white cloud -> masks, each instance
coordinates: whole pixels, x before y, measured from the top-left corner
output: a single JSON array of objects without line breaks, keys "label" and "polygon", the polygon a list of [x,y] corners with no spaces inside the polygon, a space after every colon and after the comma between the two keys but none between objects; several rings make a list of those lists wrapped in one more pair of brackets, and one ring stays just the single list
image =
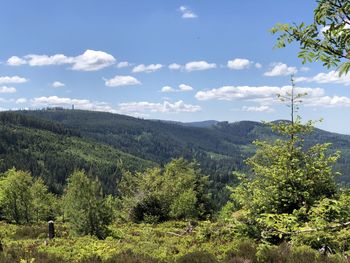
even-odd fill
[{"label": "white cloud", "polygon": [[178,87],[178,89],[175,89],[170,86],[164,86],[161,90],[161,92],[184,92],[191,91],[194,89],[190,86],[185,84],[180,84]]},{"label": "white cloud", "polygon": [[28,79],[22,77],[16,76],[8,77],[10,76],[3,76],[5,77],[0,77],[0,84],[18,84],[28,82]]},{"label": "white cloud", "polygon": [[91,101],[87,99],[77,99],[67,98],[54,96],[50,96],[48,97],[38,97],[31,100],[31,102],[32,106],[39,107],[44,107],[48,106],[53,107],[57,106],[58,107],[66,107],[70,108],[73,104],[76,109],[91,110],[96,111],[115,112],[116,114],[116,110],[111,107],[111,106],[104,102],[97,102]]},{"label": "white cloud", "polygon": [[[275,100],[278,93],[279,94],[284,95],[291,90],[291,86],[276,87],[272,86],[261,86],[257,87],[247,86],[225,86],[220,88],[202,91],[198,91],[195,96],[199,100],[225,100],[229,101],[240,100],[254,100],[259,101],[268,99],[271,100]],[[324,90],[320,88],[301,88],[297,87],[296,90],[297,93],[308,93],[308,96],[313,97],[319,97],[324,95]]]},{"label": "white cloud", "polygon": [[251,112],[272,112],[275,110],[270,107],[266,105],[262,105],[260,106],[243,106],[242,110],[244,111]]},{"label": "white cloud", "polygon": [[187,91],[191,91],[194,89],[190,86],[185,84],[180,84],[179,87],[180,92],[181,91],[185,91],[183,92]]},{"label": "white cloud", "polygon": [[59,81],[55,81],[50,85],[54,88],[58,88],[65,87],[65,84]]},{"label": "white cloud", "polygon": [[135,66],[132,71],[132,72],[137,73],[145,72],[146,73],[151,73],[161,69],[164,66],[160,64],[153,64],[147,65],[141,64],[136,66]]},{"label": "white cloud", "polygon": [[45,55],[41,55],[31,54],[24,57],[24,58],[29,65],[32,66],[39,66],[56,65],[60,65],[74,63],[74,58],[70,57],[68,57],[62,54],[58,54],[51,56]]},{"label": "white cloud", "polygon": [[296,67],[291,67],[283,63],[279,62],[272,65],[272,68],[268,71],[263,74],[266,76],[272,77],[277,76],[283,76],[295,74],[298,71]]},{"label": "white cloud", "polygon": [[14,93],[16,92],[16,88],[12,87],[2,86],[0,86],[0,93]]},{"label": "white cloud", "polygon": [[121,61],[123,62],[119,62],[117,65],[117,68],[123,68],[131,66],[129,62],[125,61]]},{"label": "white cloud", "polygon": [[107,53],[102,51],[86,50],[83,54],[74,58],[74,63],[72,67],[73,70],[84,71],[96,71],[112,65],[116,62],[116,59],[111,55]]},{"label": "white cloud", "polygon": [[167,67],[171,70],[179,70],[183,67],[181,65],[176,63],[173,63],[171,64]]},{"label": "white cloud", "polygon": [[201,110],[201,107],[196,105],[186,104],[181,100],[178,101],[173,103],[166,101],[162,103],[142,102],[135,102],[123,103],[119,104],[119,110],[124,113],[142,113],[146,111],[150,112],[167,113],[193,112],[197,112]]},{"label": "white cloud", "polygon": [[191,10],[187,7],[185,6],[180,6],[180,8],[179,9],[182,14],[182,18],[187,19],[191,19],[199,17],[196,15],[198,14],[196,14]]},{"label": "white cloud", "polygon": [[164,86],[161,90],[161,92],[165,93],[168,92],[175,92],[175,89],[171,88],[173,87],[168,86]]},{"label": "white cloud", "polygon": [[258,69],[262,68],[262,64],[258,63],[255,63],[255,67]]},{"label": "white cloud", "polygon": [[310,70],[310,69],[311,68],[307,67],[304,66],[300,68],[301,73],[302,72],[306,72]]},{"label": "white cloud", "polygon": [[104,79],[105,81],[105,85],[109,87],[130,86],[131,85],[139,85],[142,83],[134,77],[130,76],[122,76],[118,75],[113,78],[109,79]]},{"label": "white cloud", "polygon": [[338,72],[333,70],[327,73],[320,73],[312,77],[299,77],[295,78],[295,81],[298,82],[314,82],[322,84],[327,83],[329,83],[342,84],[347,86],[350,85],[350,74],[345,74],[340,77]]},{"label": "white cloud", "polygon": [[19,66],[27,63],[26,60],[23,59],[18,57],[19,56],[14,56],[10,57],[7,61],[7,64],[11,66]]},{"label": "white cloud", "polygon": [[14,102],[17,104],[22,104],[27,102],[27,99],[25,98],[19,98]]},{"label": "white cloud", "polygon": [[227,66],[229,69],[236,70],[240,70],[249,68],[251,63],[253,63],[250,60],[241,58],[235,58],[237,59],[230,60],[227,62]]},{"label": "white cloud", "polygon": [[212,69],[217,67],[218,66],[214,63],[209,63],[205,61],[194,61],[186,63],[185,68],[185,70],[189,72],[194,71],[199,71]]},{"label": "white cloud", "polygon": [[[269,110],[265,106],[274,103],[281,103],[276,94],[285,95],[291,91],[291,86],[276,87],[272,86],[262,86],[258,87],[244,86],[225,86],[220,88],[197,92],[195,96],[198,100],[215,100],[238,101],[252,101],[261,103],[260,107],[246,107],[242,110],[249,111],[258,111]],[[296,93],[308,93],[302,100],[302,105],[306,106],[321,107],[350,107],[350,98],[345,96],[325,96],[325,89],[319,88],[298,87],[294,88]]]},{"label": "white cloud", "polygon": [[350,107],[350,99],[349,97],[341,96],[322,96],[324,97],[310,99],[306,102],[306,106],[319,107]]},{"label": "white cloud", "polygon": [[12,66],[16,66],[24,64],[27,64],[31,66],[39,66],[60,65],[71,64],[71,69],[79,71],[96,71],[112,65],[116,62],[116,59],[111,55],[105,52],[101,51],[90,50],[86,50],[84,53],[75,57],[70,57],[63,54],[56,54],[51,56],[45,55],[30,54],[25,56],[21,58],[14,56],[8,59],[7,64]]}]

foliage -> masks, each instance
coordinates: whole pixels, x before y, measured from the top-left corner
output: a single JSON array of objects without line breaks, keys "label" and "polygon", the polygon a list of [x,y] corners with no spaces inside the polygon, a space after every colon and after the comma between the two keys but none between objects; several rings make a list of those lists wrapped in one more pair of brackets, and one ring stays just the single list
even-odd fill
[{"label": "foliage", "polygon": [[289,24],[278,24],[270,31],[275,34],[279,32],[279,35],[276,47],[285,47],[287,43],[297,42],[300,46],[300,51],[298,56],[305,62],[319,61],[323,62],[323,65],[328,68],[338,66],[340,75],[349,72],[350,68],[350,64],[349,60],[350,56],[349,49],[350,51],[350,4],[348,0],[318,0],[318,5],[314,11],[314,22],[308,25],[304,23],[291,25]]},{"label": "foliage", "polygon": [[72,173],[75,169],[83,169],[86,171],[92,171],[100,180],[106,193],[115,194],[115,185],[121,174],[122,167],[131,171],[140,170],[157,165],[154,163],[136,158],[106,145],[86,139],[81,138],[78,132],[68,128],[59,123],[46,120],[42,120],[12,112],[1,112],[0,117],[0,172],[4,172],[13,167],[19,170],[28,171],[36,178],[41,177],[48,187],[49,191],[61,195],[68,175]]},{"label": "foliage", "polygon": [[67,187],[63,198],[64,206],[64,212],[69,221],[70,228],[75,233],[79,235],[86,235],[88,234],[97,236],[99,238],[105,238],[108,231],[108,225],[111,223],[112,217],[111,211],[106,203],[106,199],[103,197],[100,183],[96,180],[91,179],[82,171],[75,171],[69,178]]},{"label": "foliage", "polygon": [[[0,113],[0,171],[4,172],[13,167],[19,170],[30,171],[33,176],[42,178],[50,191],[62,195],[67,176],[77,169],[82,169],[87,172],[91,171],[101,182],[104,193],[114,195],[118,194],[115,186],[125,171],[129,171],[134,174],[138,171],[144,171],[149,167],[161,166],[175,158],[182,156],[187,160],[196,160],[199,164],[203,175],[209,176],[211,193],[215,210],[220,209],[227,201],[230,193],[226,188],[227,184],[233,186],[237,183],[237,179],[231,176],[233,171],[247,172],[247,167],[243,160],[253,154],[256,148],[250,143],[256,139],[271,140],[278,138],[278,134],[272,132],[268,125],[261,123],[245,121],[235,123],[221,122],[202,128],[187,126],[159,121],[144,120],[121,115],[107,113],[76,110],[50,110],[7,112]],[[331,150],[338,149],[342,151],[342,156],[335,167],[344,174],[337,179],[343,182],[348,182],[350,140],[349,136],[331,133],[315,129],[313,133],[305,136],[305,146],[326,142],[332,142]]]},{"label": "foliage", "polygon": [[34,221],[47,220],[55,217],[56,213],[54,208],[56,200],[54,196],[49,192],[41,179],[33,180],[32,176],[28,172],[18,171],[14,168],[7,171],[0,180],[0,206],[3,212],[3,217],[9,221],[13,221],[17,223],[28,223]]},{"label": "foliage", "polygon": [[190,163],[182,158],[175,159],[169,163],[162,169],[158,168],[150,169],[143,173],[139,173],[135,175],[126,172],[118,185],[121,199],[125,211],[130,214],[131,218],[134,222],[146,221],[151,222],[161,222],[170,219],[180,219],[203,218],[210,213],[210,195],[208,192],[208,178],[201,174],[195,163]]},{"label": "foliage", "polygon": [[279,96],[283,101],[287,101],[291,111],[291,122],[283,121],[271,124],[272,130],[280,134],[283,139],[277,139],[273,142],[259,141],[254,142],[257,147],[255,155],[247,159],[247,163],[251,168],[251,174],[237,174],[241,182],[233,191],[232,198],[237,205],[238,202],[238,209],[244,210],[248,219],[244,219],[246,224],[252,228],[257,227],[259,230],[256,236],[272,243],[276,243],[289,239],[305,225],[324,218],[327,214],[330,223],[338,213],[334,206],[338,202],[333,200],[336,196],[335,172],[332,167],[339,157],[339,152],[329,153],[329,144],[317,144],[305,147],[303,135],[313,130],[313,123],[310,121],[305,124],[301,124],[301,118],[294,115],[298,110],[303,94],[294,94],[294,83],[292,77],[292,90],[285,96]]},{"label": "foliage", "polygon": [[[3,240],[4,252],[0,254],[0,262],[18,262],[22,259],[30,261],[34,257],[36,262],[60,262],[87,263],[96,262],[100,263],[115,262],[189,262],[184,259],[193,260],[197,258],[209,259],[213,262],[231,263],[244,262],[258,263],[262,262],[313,263],[326,262],[346,263],[350,261],[338,253],[332,255],[324,256],[319,252],[307,246],[284,243],[278,246],[263,244],[257,244],[254,240],[244,239],[239,239],[231,232],[222,232],[225,225],[209,222],[200,222],[191,233],[184,232],[188,223],[180,221],[174,221],[156,225],[146,224],[116,224],[111,226],[112,235],[101,241],[91,236],[77,237],[71,237],[65,233],[65,228],[60,222],[56,222],[58,236],[54,240],[50,240],[44,244],[46,229],[42,227],[42,233],[38,230],[37,236],[30,237],[26,235],[13,241],[13,233],[23,232],[22,228],[28,228],[22,225],[11,225],[0,222],[0,233],[6,233]],[[208,239],[201,238],[203,232],[207,232]]]}]

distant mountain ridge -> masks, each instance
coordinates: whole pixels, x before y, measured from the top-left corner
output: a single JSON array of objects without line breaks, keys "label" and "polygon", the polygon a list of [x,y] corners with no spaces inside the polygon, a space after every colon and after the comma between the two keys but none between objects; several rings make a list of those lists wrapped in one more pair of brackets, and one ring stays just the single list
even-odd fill
[{"label": "distant mountain ridge", "polygon": [[[98,147],[107,147],[103,155],[107,162],[112,164],[117,162],[116,158],[109,158],[108,151],[117,151],[120,155],[125,157],[123,162],[127,161],[136,170],[152,165],[162,165],[168,162],[173,158],[182,157],[199,162],[203,173],[209,175],[213,183],[213,188],[219,203],[227,199],[228,192],[224,190],[226,185],[235,181],[232,171],[243,171],[247,169],[243,160],[254,153],[255,149],[251,142],[258,139],[271,140],[277,138],[268,125],[259,122],[245,121],[231,123],[227,122],[208,121],[187,123],[181,123],[158,120],[146,120],[123,115],[101,112],[77,110],[50,109],[52,110],[22,111],[10,113],[30,118],[54,125],[75,135],[61,135],[62,138],[68,139],[73,137],[87,145],[86,148],[93,148],[94,143]],[[332,133],[317,129],[313,133],[305,138],[306,143],[310,145],[317,143],[329,142],[333,143],[333,150],[342,150],[342,157],[335,168],[344,174],[339,178],[344,183],[350,182],[350,136]],[[84,151],[84,159],[94,160],[94,155],[101,155],[100,150],[95,153],[92,149],[90,157],[88,149],[72,150],[73,157],[75,152]],[[24,129],[29,134],[38,134],[37,127],[24,127],[22,123],[17,123],[16,129]],[[104,180],[108,181],[113,171],[109,171],[99,175]],[[46,153],[53,157],[60,155],[49,149],[48,144]],[[62,147],[76,148],[74,144]],[[46,166],[45,161],[40,160],[41,165]],[[116,184],[116,176],[110,183]],[[53,131],[46,130],[47,136]],[[10,114],[2,112],[0,117],[5,114]]]}]

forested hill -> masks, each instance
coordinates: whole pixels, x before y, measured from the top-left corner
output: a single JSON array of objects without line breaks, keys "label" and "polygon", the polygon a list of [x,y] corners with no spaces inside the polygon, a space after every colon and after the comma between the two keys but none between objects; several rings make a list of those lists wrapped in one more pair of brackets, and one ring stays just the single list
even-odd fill
[{"label": "forested hill", "polygon": [[[232,171],[246,169],[243,161],[255,151],[251,141],[258,139],[276,139],[269,126],[257,122],[247,121],[233,123],[223,122],[210,122],[203,125],[194,122],[194,125],[155,120],[145,120],[122,115],[108,113],[77,110],[49,109],[48,110],[5,112],[0,113],[1,128],[0,157],[3,161],[0,166],[0,171],[4,171],[13,166],[31,171],[34,175],[44,177],[51,189],[60,192],[67,175],[76,168],[82,168],[92,172],[98,176],[107,192],[112,193],[120,173],[120,164],[131,170],[140,170],[153,165],[161,165],[168,162],[173,158],[182,156],[188,159],[194,159],[199,162],[203,173],[208,174],[213,182],[213,192],[221,203],[227,198],[227,192],[222,191],[227,183],[233,183]],[[306,142],[312,144],[326,142],[333,143],[333,150],[342,150],[342,157],[336,166],[344,175],[339,179],[344,182],[350,182],[350,162],[350,136],[332,133],[316,129],[314,133],[306,138]]]},{"label": "forested hill", "polygon": [[44,120],[11,112],[2,112],[0,115],[0,172],[3,172],[13,167],[30,172],[37,177],[42,177],[53,192],[62,193],[66,178],[76,169],[84,169],[100,179],[106,193],[115,193],[115,185],[121,175],[121,169],[137,170],[142,170],[156,165],[156,163],[139,158],[123,152],[114,147],[91,140],[80,135],[78,130],[73,130],[57,122]]},{"label": "forested hill", "polygon": [[[240,170],[245,167],[243,160],[255,151],[251,143],[257,139],[270,139],[276,137],[268,126],[258,122],[244,121],[232,123],[224,122],[211,122],[203,127],[198,123],[194,123],[194,126],[156,120],[146,120],[118,114],[77,110],[51,109],[53,110],[25,111],[18,112],[24,115],[31,116],[60,123],[84,138],[88,138],[108,145],[143,159],[152,161],[162,165],[172,158],[182,156],[189,159],[194,158],[201,163],[202,170],[209,174],[218,176],[224,183],[233,170]],[[350,136],[332,133],[317,129],[306,138],[306,142],[311,144],[329,142],[333,144],[333,149],[342,150],[343,157],[339,164],[345,181],[350,181],[350,175],[347,176],[350,166],[348,162],[350,155]]]}]

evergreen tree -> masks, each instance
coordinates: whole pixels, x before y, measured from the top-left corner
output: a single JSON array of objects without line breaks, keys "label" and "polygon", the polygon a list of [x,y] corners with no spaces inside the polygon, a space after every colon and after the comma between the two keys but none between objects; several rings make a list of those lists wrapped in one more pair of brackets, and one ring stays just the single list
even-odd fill
[{"label": "evergreen tree", "polygon": [[302,212],[306,215],[312,206],[324,198],[333,198],[336,192],[336,185],[334,180],[335,174],[331,166],[338,160],[339,153],[327,154],[328,150],[329,144],[317,144],[310,147],[305,147],[303,136],[313,131],[313,122],[310,121],[305,124],[301,124],[301,118],[295,115],[298,109],[298,105],[301,101],[304,94],[295,94],[294,82],[291,91],[284,96],[279,96],[282,100],[288,102],[291,109],[291,121],[282,121],[271,124],[272,130],[280,134],[281,138],[273,142],[259,141],[254,142],[257,148],[255,155],[248,159],[247,162],[251,169],[251,174],[237,174],[241,181],[237,188],[234,189],[232,197],[235,204],[244,211],[251,224],[257,226],[260,221],[261,232],[266,226],[264,219],[270,220],[275,215],[284,216],[289,219],[288,215]]},{"label": "evergreen tree", "polygon": [[86,175],[83,171],[75,171],[69,178],[67,187],[63,198],[64,200],[64,211],[67,218],[68,218],[70,227],[73,232],[79,235],[86,235],[88,234],[97,236],[99,238],[105,238],[108,232],[108,226],[111,222],[112,218],[112,212],[106,204],[106,200],[103,196],[100,183],[96,180],[93,180]]}]

